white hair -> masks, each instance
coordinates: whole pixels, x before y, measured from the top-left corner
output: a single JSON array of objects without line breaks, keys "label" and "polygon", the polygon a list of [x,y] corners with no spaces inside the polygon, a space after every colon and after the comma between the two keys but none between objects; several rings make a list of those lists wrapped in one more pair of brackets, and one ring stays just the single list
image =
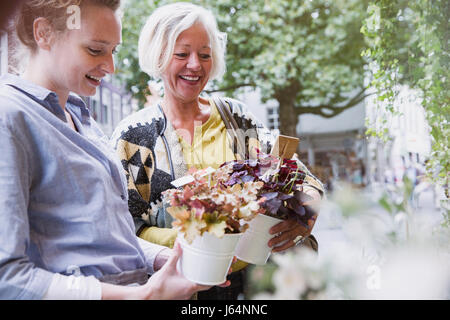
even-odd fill
[{"label": "white hair", "polygon": [[148,18],[141,32],[138,45],[139,61],[141,69],[153,78],[160,78],[162,74],[168,65],[173,54],[175,44],[178,37],[182,32],[190,28],[196,23],[201,23],[206,30],[209,36],[211,44],[212,68],[209,76],[211,80],[222,77],[226,69],[225,62],[226,34],[219,31],[217,25],[216,20],[210,11],[200,6],[189,3],[182,3],[180,2],[163,6],[155,10],[152,15]]}]

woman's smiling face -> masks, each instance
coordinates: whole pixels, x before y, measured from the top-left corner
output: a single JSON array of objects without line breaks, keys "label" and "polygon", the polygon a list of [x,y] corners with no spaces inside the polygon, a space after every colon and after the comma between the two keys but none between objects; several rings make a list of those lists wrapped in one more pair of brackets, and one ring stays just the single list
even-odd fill
[{"label": "woman's smiling face", "polygon": [[110,8],[102,6],[91,5],[81,6],[81,25],[79,29],[67,30],[56,39],[54,44],[51,49],[54,59],[52,83],[56,90],[71,91],[83,96],[90,96],[94,95],[101,80],[106,74],[114,72],[114,60],[113,55],[116,48],[121,41],[121,27],[120,20]]},{"label": "woman's smiling face", "polygon": [[182,32],[178,37],[175,44],[173,54],[167,67],[162,74],[162,78],[164,82],[165,94],[185,103],[191,102],[197,99],[208,81],[212,66],[213,61],[209,36],[202,24],[197,23],[188,29]]}]

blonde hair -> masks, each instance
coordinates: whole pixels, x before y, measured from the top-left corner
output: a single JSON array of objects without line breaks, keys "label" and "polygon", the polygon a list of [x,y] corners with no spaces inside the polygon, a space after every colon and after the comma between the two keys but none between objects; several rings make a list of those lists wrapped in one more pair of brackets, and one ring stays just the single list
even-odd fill
[{"label": "blonde hair", "polygon": [[120,0],[26,0],[20,10],[16,17],[15,25],[18,39],[32,52],[36,51],[37,45],[34,38],[33,25],[35,20],[40,17],[46,18],[52,25],[55,30],[61,32],[66,30],[67,12],[67,8],[72,5],[76,5],[81,7],[87,5],[93,5],[104,6],[116,11],[120,6]]},{"label": "blonde hair", "polygon": [[212,62],[212,68],[210,74],[210,79],[216,79],[221,77],[225,71],[225,60],[226,34],[222,33],[218,30],[216,20],[210,11],[200,6],[189,3],[175,3],[160,7],[154,11],[147,20],[140,34],[138,46],[139,60],[140,66],[142,70],[152,77],[159,79],[169,63],[170,59],[173,54],[175,44],[178,37],[182,32],[188,29],[197,23],[201,23],[207,31],[211,42]]}]

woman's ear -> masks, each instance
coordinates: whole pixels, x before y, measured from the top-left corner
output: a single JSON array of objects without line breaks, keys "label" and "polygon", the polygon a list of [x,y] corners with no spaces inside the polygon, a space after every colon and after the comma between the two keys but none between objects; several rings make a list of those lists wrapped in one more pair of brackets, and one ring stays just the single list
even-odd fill
[{"label": "woman's ear", "polygon": [[51,24],[46,18],[40,17],[36,19],[35,18],[33,25],[34,36],[37,46],[41,49],[46,50],[50,50],[52,44],[55,37],[55,34],[53,28]]}]

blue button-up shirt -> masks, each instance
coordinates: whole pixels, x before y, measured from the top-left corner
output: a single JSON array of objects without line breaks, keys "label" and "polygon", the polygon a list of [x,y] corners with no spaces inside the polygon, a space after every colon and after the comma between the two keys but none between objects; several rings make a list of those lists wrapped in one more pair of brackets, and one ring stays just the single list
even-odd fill
[{"label": "blue button-up shirt", "polygon": [[[27,299],[40,298],[45,294],[54,273],[69,274],[75,270],[80,274],[100,278],[105,275],[150,267],[134,233],[134,224],[128,211],[126,182],[120,163],[113,150],[108,145],[108,139],[98,127],[81,99],[71,95],[65,108],[70,112],[79,132],[74,131],[67,123],[55,93],[12,75],[0,76],[0,298],[13,299]],[[41,101],[41,105],[7,84],[11,84],[29,93]]]}]

